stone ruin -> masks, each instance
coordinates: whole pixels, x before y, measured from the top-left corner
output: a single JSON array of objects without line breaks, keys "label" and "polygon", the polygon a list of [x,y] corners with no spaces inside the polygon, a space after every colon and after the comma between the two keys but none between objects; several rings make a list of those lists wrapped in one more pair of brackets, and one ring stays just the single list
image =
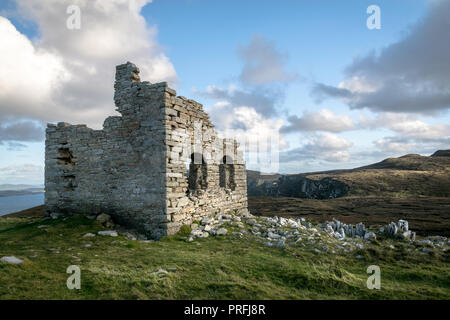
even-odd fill
[{"label": "stone ruin", "polygon": [[246,172],[242,152],[238,150],[238,143],[233,139],[223,139],[219,137],[202,105],[193,100],[180,96],[164,82],[152,84],[146,81],[140,82],[139,69],[130,62],[116,67],[114,102],[121,116],[109,116],[104,122],[102,130],[94,130],[84,125],[72,125],[67,123],[49,124],[46,130],[45,165],[45,210],[47,215],[53,214],[72,215],[78,214],[95,215],[106,213],[112,216],[116,223],[133,228],[151,238],[156,239],[176,233],[184,225],[219,212],[247,214],[247,197]]}]

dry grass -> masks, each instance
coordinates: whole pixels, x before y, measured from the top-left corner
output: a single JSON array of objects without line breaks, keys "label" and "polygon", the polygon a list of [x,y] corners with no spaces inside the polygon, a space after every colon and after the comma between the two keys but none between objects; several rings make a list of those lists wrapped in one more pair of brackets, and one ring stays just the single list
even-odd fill
[{"label": "dry grass", "polygon": [[304,217],[319,222],[330,220],[334,217],[346,223],[353,223],[363,222],[367,225],[380,225],[401,219],[405,219],[409,221],[411,229],[423,235],[437,235],[450,236],[450,198],[440,198],[434,197],[422,198],[403,198],[363,197],[341,198],[324,200],[289,198],[282,197],[278,198],[264,197],[249,197],[249,208],[251,213],[256,215],[275,216],[283,216]]}]

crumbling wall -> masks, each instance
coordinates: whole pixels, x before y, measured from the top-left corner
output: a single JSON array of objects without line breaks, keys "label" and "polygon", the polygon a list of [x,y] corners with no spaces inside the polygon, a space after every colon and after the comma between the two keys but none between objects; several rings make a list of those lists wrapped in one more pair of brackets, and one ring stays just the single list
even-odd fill
[{"label": "crumbling wall", "polygon": [[164,115],[161,108],[166,84],[153,84],[139,81],[137,69],[131,65],[122,65],[117,68],[115,88],[115,99],[117,110],[123,115],[109,117],[104,121],[103,130],[93,130],[83,125],[72,125],[65,123],[49,124],[46,133],[46,160],[45,181],[46,191],[45,195],[46,211],[67,214],[98,214],[104,212],[112,215],[117,222],[134,227],[153,237],[166,234],[165,193],[165,172]]},{"label": "crumbling wall", "polygon": [[[167,212],[171,217],[171,223],[167,224],[171,233],[175,232],[184,224],[188,224],[206,215],[219,212],[225,213],[230,211],[247,212],[247,197],[245,164],[243,158],[242,152],[238,151],[238,143],[232,139],[220,139],[207,114],[203,110],[203,106],[195,101],[181,96],[177,97],[175,92],[169,92],[170,97],[166,96],[166,134],[167,156],[166,162],[167,170],[166,194],[167,198]],[[193,169],[199,170],[203,180],[196,187],[188,180],[193,177]],[[180,146],[190,146],[190,148],[180,148]],[[223,183],[221,184],[221,174]]]},{"label": "crumbling wall", "polygon": [[[154,84],[140,81],[138,68],[132,62],[117,66],[114,101],[121,116],[108,117],[104,122],[103,130],[94,130],[82,125],[71,125],[67,123],[49,124],[46,131],[45,194],[46,213],[87,214],[109,213],[119,224],[131,226],[150,237],[156,238],[177,232],[182,224],[188,224],[202,216],[220,211],[225,212],[232,210],[247,211],[245,164],[234,140],[219,139],[208,116],[197,102],[176,96],[175,90],[169,88],[165,82]],[[200,163],[190,163],[194,155],[200,159]],[[229,154],[225,164],[220,163],[225,154]]]}]

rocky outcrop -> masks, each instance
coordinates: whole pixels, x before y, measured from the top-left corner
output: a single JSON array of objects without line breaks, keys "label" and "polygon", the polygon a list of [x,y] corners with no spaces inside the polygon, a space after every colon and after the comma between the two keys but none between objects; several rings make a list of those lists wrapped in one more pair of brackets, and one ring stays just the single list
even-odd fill
[{"label": "rocky outcrop", "polygon": [[409,226],[408,221],[404,220],[400,220],[396,223],[392,221],[390,224],[380,228],[380,232],[392,237],[398,237],[404,239],[408,239],[415,240],[416,236],[416,233],[409,230]]},{"label": "rocky outcrop", "polygon": [[320,180],[314,180],[298,175],[294,175],[290,176],[280,176],[277,180],[258,182],[249,178],[248,183],[248,195],[253,196],[291,197],[317,199],[327,199],[345,196],[349,190],[349,186],[339,181],[329,178],[324,178]]},{"label": "rocky outcrop", "polygon": [[[278,247],[299,246],[308,248],[317,253],[328,253],[335,254],[356,252],[371,245],[376,244],[387,250],[395,249],[394,244],[407,249],[411,253],[416,251],[420,254],[430,252],[436,249],[442,252],[448,251],[450,243],[446,237],[434,236],[419,240],[415,240],[415,234],[408,229],[408,222],[400,219],[396,224],[398,232],[393,236],[383,229],[376,230],[376,226],[366,227],[362,222],[355,225],[343,223],[336,219],[321,224],[315,225],[301,217],[294,219],[274,216],[274,217],[255,216],[249,213],[239,214],[222,214],[218,213],[191,224],[191,232],[187,237],[183,237],[187,242],[191,242],[210,237],[225,237],[235,239],[241,239],[259,242],[268,247]],[[404,232],[411,232],[409,237],[403,236]],[[358,254],[355,258],[362,258]],[[380,241],[376,242],[378,235]]]}]

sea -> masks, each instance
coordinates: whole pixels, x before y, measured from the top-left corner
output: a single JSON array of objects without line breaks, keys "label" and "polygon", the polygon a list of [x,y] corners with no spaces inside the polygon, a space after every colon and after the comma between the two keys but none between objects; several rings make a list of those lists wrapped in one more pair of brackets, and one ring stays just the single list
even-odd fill
[{"label": "sea", "polygon": [[20,195],[14,196],[0,197],[0,216],[10,213],[16,212],[44,204],[44,193],[35,193],[37,194]]}]

